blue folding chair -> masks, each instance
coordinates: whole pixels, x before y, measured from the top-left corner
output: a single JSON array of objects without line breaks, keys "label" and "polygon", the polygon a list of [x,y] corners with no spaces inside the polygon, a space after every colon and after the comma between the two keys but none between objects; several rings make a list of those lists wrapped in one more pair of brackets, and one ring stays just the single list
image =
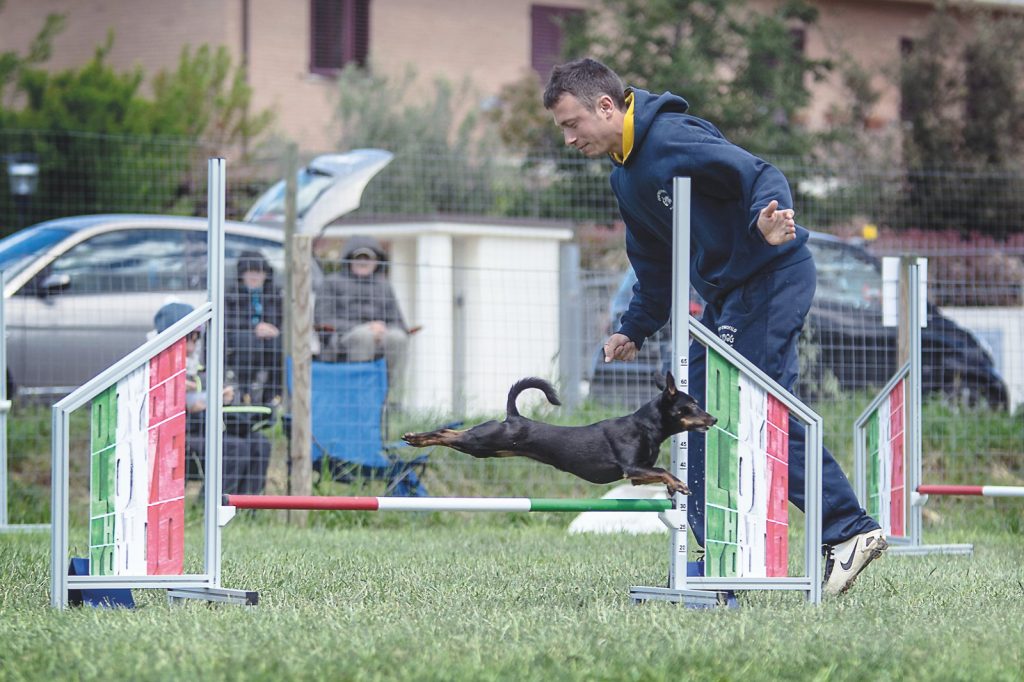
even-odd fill
[{"label": "blue folding chair", "polygon": [[[386,480],[386,496],[425,496],[429,494],[420,479],[428,464],[429,456],[423,455],[407,460],[400,459],[394,451],[405,443],[388,444],[384,442],[382,424],[388,389],[385,359],[371,361],[332,363],[312,361],[312,457],[314,470],[319,471],[322,479],[349,482],[360,480]],[[288,382],[291,388],[291,368],[289,363]]]}]

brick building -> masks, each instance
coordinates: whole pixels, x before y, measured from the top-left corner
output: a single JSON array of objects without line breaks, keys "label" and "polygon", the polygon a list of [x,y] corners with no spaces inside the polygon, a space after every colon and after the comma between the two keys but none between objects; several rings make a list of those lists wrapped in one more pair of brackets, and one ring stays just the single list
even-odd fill
[{"label": "brick building", "polygon": [[[162,0],[9,0],[0,15],[0,50],[24,50],[50,12],[67,14],[67,28],[55,40],[54,53],[47,65],[56,70],[84,63],[112,29],[116,39],[108,60],[119,69],[139,66],[148,73],[174,68],[184,45],[225,45],[236,61],[247,64],[256,108],[276,111],[278,131],[310,151],[331,149],[337,136],[333,126],[334,73],[347,62],[369,63],[377,73],[397,76],[413,65],[421,84],[430,84],[438,75],[457,83],[469,79],[475,101],[466,106],[485,106],[501,86],[533,70],[545,74],[559,54],[560,36],[554,17],[588,6],[598,0],[550,0],[550,5],[523,0]],[[804,49],[812,59],[846,53],[874,74],[874,85],[885,93],[870,114],[869,127],[883,129],[898,122],[900,102],[890,74],[908,40],[912,39],[936,3],[926,0],[812,0],[821,12],[818,26],[803,38]],[[815,83],[815,97],[804,119],[810,127],[821,127],[839,91],[836,82]],[[979,0],[970,4],[1004,7],[1024,5],[1024,0],[993,2]],[[766,5],[773,0],[756,0],[753,5]]]}]

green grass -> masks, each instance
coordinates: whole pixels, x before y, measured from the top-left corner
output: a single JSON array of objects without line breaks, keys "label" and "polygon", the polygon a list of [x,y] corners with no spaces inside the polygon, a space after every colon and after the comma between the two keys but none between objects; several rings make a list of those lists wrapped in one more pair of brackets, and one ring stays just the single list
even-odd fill
[{"label": "green grass", "polygon": [[1021,679],[1024,667],[1024,542],[1003,519],[1021,511],[988,500],[937,504],[925,532],[929,542],[975,542],[975,557],[887,557],[868,568],[852,591],[815,609],[793,593],[745,593],[740,611],[701,612],[662,603],[629,604],[630,585],[664,585],[667,553],[666,537],[570,536],[564,530],[569,518],[558,515],[502,515],[376,514],[401,523],[296,529],[259,517],[235,521],[224,530],[224,585],[261,591],[261,604],[255,608],[191,603],[171,608],[158,593],[135,593],[140,608],[132,611],[77,609],[59,613],[48,608],[48,543],[46,535],[0,535],[0,679],[136,679],[551,680],[752,680]]},{"label": "green grass", "polygon": [[[549,680],[852,680],[923,679],[1018,680],[1024,677],[1024,504],[1014,499],[934,498],[925,509],[925,541],[976,544],[975,557],[888,557],[870,567],[850,593],[814,609],[792,593],[745,593],[738,611],[699,612],[661,603],[629,604],[630,585],[664,585],[668,550],[666,537],[568,536],[568,515],[314,513],[304,530],[283,524],[283,513],[263,512],[233,521],[224,532],[224,585],[260,591],[261,605],[253,609],[196,603],[171,608],[160,593],[136,591],[135,611],[81,610],[54,612],[48,606],[49,548],[47,535],[0,534],[0,680],[77,679],[138,679]],[[934,403],[925,408],[926,481],[1020,483],[1022,433],[1019,419],[996,413],[961,414]],[[605,491],[527,460],[477,460],[441,449],[434,454],[426,482],[433,495],[596,497]],[[11,516],[15,521],[46,521],[49,501],[48,411],[23,411],[11,423]],[[827,442],[851,474],[850,425],[867,399],[856,398],[823,406]],[[283,492],[283,438],[277,434],[269,492]],[[555,411],[544,418],[561,423],[587,423],[610,415],[592,409],[567,416]],[[192,569],[199,557],[199,514],[189,508],[189,561]],[[381,494],[379,483],[363,486],[324,485],[324,494]],[[413,422],[392,424],[393,434],[432,426]],[[73,426],[78,450],[84,449],[85,422]],[[73,539],[85,533],[80,525],[72,527]],[[80,466],[72,475],[87,480]]]}]

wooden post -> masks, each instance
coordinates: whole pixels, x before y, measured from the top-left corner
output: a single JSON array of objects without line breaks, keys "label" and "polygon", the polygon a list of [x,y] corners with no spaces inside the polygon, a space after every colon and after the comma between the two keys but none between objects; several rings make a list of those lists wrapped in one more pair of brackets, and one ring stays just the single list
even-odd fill
[{"label": "wooden post", "polygon": [[[285,219],[284,223],[285,237],[285,255],[284,300],[290,303],[292,299],[292,281],[290,264],[292,260],[292,237],[297,231],[297,194],[298,152],[296,144],[292,143],[287,146],[284,166],[285,188]],[[284,358],[290,357],[292,348],[291,327],[291,312],[290,305],[285,305],[283,312],[283,352]],[[286,402],[284,408],[288,408],[286,391]],[[281,371],[287,371],[287,367],[283,367]]]},{"label": "wooden post", "polygon": [[[310,341],[313,332],[312,249],[312,237],[308,235],[293,235],[289,272],[292,284],[290,306],[291,312],[292,374],[291,411],[292,416],[290,450],[291,493],[295,495],[310,495],[312,491],[311,434],[311,363],[312,359]],[[309,515],[306,510],[289,511],[289,521],[304,526]]]},{"label": "wooden post", "polygon": [[[292,434],[288,455],[288,492],[293,495],[309,495],[312,491],[312,463],[310,457],[312,446],[312,420],[310,416],[310,355],[309,341],[312,330],[312,283],[310,265],[312,258],[312,239],[297,235],[298,219],[297,207],[299,158],[298,148],[294,143],[288,145],[285,167],[285,252],[288,274],[285,284],[285,300],[289,302],[285,307],[285,354],[292,358],[292,389],[286,406],[292,417]],[[304,526],[309,515],[304,511],[288,511],[288,520]]]}]

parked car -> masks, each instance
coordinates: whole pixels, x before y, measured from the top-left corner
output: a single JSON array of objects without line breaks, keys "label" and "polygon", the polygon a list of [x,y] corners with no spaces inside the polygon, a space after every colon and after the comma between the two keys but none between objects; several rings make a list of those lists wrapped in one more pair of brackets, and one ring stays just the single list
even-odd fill
[{"label": "parked car", "polygon": [[[42,223],[0,240],[0,267],[6,277],[4,314],[7,334],[7,360],[10,377],[20,396],[54,396],[68,393],[141,344],[153,326],[153,314],[171,297],[195,305],[205,300],[207,265],[206,218],[114,214],[63,218]],[[283,230],[228,220],[225,226],[226,278],[234,279],[233,261],[245,250],[260,251],[282,279],[284,262]]]},{"label": "parked car", "polygon": [[[809,242],[818,271],[818,288],[808,319],[812,347],[819,351],[817,359],[807,358],[799,391],[812,398],[824,384],[827,371],[836,377],[840,390],[881,387],[897,370],[897,328],[882,326],[881,293],[881,262],[861,247],[828,235],[815,234]],[[972,406],[983,404],[1002,410],[1008,408],[1008,387],[995,365],[991,350],[976,334],[943,315],[939,308],[929,303],[927,307],[927,324],[921,331],[922,368],[921,375],[923,396],[943,395],[962,404]]]},{"label": "parked car", "polygon": [[[802,345],[801,378],[796,392],[806,400],[824,396],[823,387],[832,384],[842,391],[882,387],[897,370],[897,328],[882,326],[880,261],[861,247],[826,234],[813,233],[808,243],[814,255],[819,277],[816,294],[806,322],[807,342]],[[937,307],[929,304],[927,326],[922,329],[922,387],[924,395],[942,394],[969,405],[984,403],[994,408],[1007,409],[1008,388],[994,365],[990,349],[973,333],[944,316]],[[635,362],[604,363],[601,343],[594,351],[590,389],[590,397],[597,403],[633,408],[655,394],[651,376],[667,367],[671,350],[668,326],[645,343]],[[628,270],[610,304],[610,332],[616,328],[631,299],[635,274]],[[691,301],[691,314],[699,317],[701,306],[699,301]]]}]

